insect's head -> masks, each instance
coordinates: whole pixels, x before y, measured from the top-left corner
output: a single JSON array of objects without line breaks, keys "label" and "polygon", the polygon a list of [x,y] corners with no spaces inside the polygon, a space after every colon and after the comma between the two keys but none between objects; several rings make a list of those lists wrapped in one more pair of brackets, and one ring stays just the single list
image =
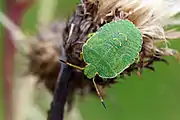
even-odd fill
[{"label": "insect's head", "polygon": [[92,65],[90,64],[86,66],[84,70],[84,74],[88,77],[87,78],[91,79],[95,77],[96,75],[96,68]]}]

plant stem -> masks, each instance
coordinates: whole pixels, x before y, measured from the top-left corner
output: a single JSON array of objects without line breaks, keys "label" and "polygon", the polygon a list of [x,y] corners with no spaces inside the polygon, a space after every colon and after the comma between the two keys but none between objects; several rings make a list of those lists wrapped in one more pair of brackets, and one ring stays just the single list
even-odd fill
[{"label": "plant stem", "polygon": [[[14,58],[15,48],[13,44],[11,35],[7,29],[5,32],[5,43],[4,64],[3,68],[4,66],[4,83],[5,107],[5,120],[12,120],[12,86],[13,73],[13,69],[12,69],[14,65],[13,64]],[[14,0],[6,0],[6,13],[7,15],[15,24],[20,25],[21,21],[21,19],[24,13],[26,8],[29,7],[30,3],[32,3],[33,2],[29,0],[22,2],[18,2]]]},{"label": "plant stem", "polygon": [[66,101],[68,94],[68,86],[72,79],[71,76],[72,78],[72,68],[66,64],[60,64],[62,65],[61,68],[61,73],[59,75],[58,81],[54,94],[53,98],[53,102],[51,104],[51,108],[49,112],[47,120],[63,120],[64,116],[64,107],[66,103]]}]

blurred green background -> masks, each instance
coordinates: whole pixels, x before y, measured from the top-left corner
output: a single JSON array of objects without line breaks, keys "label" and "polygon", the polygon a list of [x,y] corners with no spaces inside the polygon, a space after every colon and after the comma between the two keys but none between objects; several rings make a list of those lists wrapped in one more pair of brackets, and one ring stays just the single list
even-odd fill
[{"label": "blurred green background", "polygon": [[[180,65],[177,60],[171,57],[166,57],[170,64],[168,65],[161,63],[155,63],[156,68],[156,72],[152,72],[146,69],[143,74],[143,78],[141,79],[135,74],[130,77],[128,77],[124,80],[120,80],[119,84],[114,85],[111,89],[107,89],[107,96],[105,102],[107,105],[108,109],[104,110],[99,100],[93,96],[89,95],[84,101],[79,103],[80,110],[84,119],[85,120],[115,120],[113,119],[120,120],[180,120]],[[34,33],[36,28],[36,15],[38,8],[38,3],[30,9],[24,17],[22,26],[23,30],[27,32]],[[75,7],[79,0],[59,0],[58,9],[55,14],[56,14],[56,18],[61,17],[66,18],[70,17]],[[170,47],[180,50],[180,40],[171,41]],[[2,33],[2,28],[0,25],[0,30],[1,59],[2,57],[3,44]],[[0,0],[0,7],[3,8],[2,1],[4,0]],[[2,68],[0,72],[1,80],[2,81]],[[2,98],[0,99],[0,105],[2,105]],[[2,83],[0,85],[2,94]],[[3,114],[1,108],[1,115]]]},{"label": "blurred green background", "polygon": [[[0,96],[1,94],[0,99],[0,120],[3,120],[4,118],[4,110],[3,112],[4,108],[4,107],[3,103],[4,105],[3,101],[4,103],[3,97],[3,93],[4,95],[3,90],[3,66],[2,68],[3,62],[3,42],[4,44],[3,39],[3,31],[1,23],[0,25],[0,67],[1,65],[0,74]],[[0,0],[0,8],[3,9],[4,9],[4,5],[3,7],[4,3],[3,5],[4,1],[2,0]]]}]

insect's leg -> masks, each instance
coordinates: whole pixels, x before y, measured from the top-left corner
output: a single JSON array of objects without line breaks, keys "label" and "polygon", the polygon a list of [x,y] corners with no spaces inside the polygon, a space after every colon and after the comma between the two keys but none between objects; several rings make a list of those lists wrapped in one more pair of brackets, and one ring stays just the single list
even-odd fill
[{"label": "insect's leg", "polygon": [[135,62],[138,63],[140,62],[140,56],[138,55]]},{"label": "insect's leg", "polygon": [[83,52],[81,52],[80,55],[80,60],[83,60]]},{"label": "insect's leg", "polygon": [[80,71],[84,70],[84,68],[74,65],[63,60],[59,60],[62,62],[68,65],[77,69],[82,70]]},{"label": "insect's leg", "polygon": [[105,109],[107,108],[101,95],[98,88],[97,87],[96,83],[95,82],[95,76],[93,79],[93,83],[95,87],[97,93],[101,101],[101,102]]},{"label": "insect's leg", "polygon": [[138,71],[136,73],[140,79],[141,77],[142,79],[141,68],[138,68]]},{"label": "insect's leg", "polygon": [[142,76],[142,64],[141,66],[142,62],[140,58],[140,55],[138,55],[136,59],[135,63],[139,65],[138,69],[136,73],[140,79]]},{"label": "insect's leg", "polygon": [[89,38],[95,35],[95,33],[89,33],[88,35],[88,39]]}]

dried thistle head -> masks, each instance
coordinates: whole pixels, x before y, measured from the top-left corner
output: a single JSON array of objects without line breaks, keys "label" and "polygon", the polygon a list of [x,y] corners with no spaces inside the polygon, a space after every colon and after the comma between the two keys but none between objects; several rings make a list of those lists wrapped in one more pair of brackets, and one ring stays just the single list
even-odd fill
[{"label": "dried thistle head", "polygon": [[[166,20],[174,13],[167,15],[169,13],[161,13],[160,7],[155,7],[151,4],[144,3],[145,0],[83,0],[83,2],[77,6],[76,10],[72,16],[67,23],[65,29],[62,31],[58,29],[54,32],[54,27],[50,28],[50,30],[56,37],[60,35],[57,33],[63,33],[62,37],[63,41],[63,46],[65,50],[67,61],[73,64],[80,66],[85,66],[84,60],[80,59],[80,55],[82,51],[82,46],[86,41],[89,33],[95,32],[98,28],[107,23],[114,20],[127,19],[133,22],[138,29],[142,32],[143,36],[143,44],[141,52],[139,54],[140,59],[138,63],[137,61],[119,75],[122,77],[129,75],[133,72],[135,72],[139,75],[141,75],[144,68],[146,68],[154,71],[153,62],[159,61],[168,62],[162,57],[167,56],[178,56],[178,51],[168,48],[168,40],[166,36],[166,32],[163,27],[166,26]],[[60,68],[60,64],[58,61],[60,57],[61,53],[61,46],[56,46],[51,38],[50,41],[40,41],[31,47],[31,51],[29,53],[30,62],[29,71],[38,76],[40,80],[44,82],[47,88],[53,92],[54,90]],[[95,92],[94,85],[83,76],[83,74],[75,70],[73,79],[73,83],[69,89],[70,93],[68,100],[68,104],[72,105],[73,96],[76,91],[80,90],[82,94],[86,93],[87,87],[89,92]],[[107,79],[107,81],[103,81],[102,79],[97,76],[96,81],[102,92],[105,87],[110,85],[116,83],[116,79]],[[155,44],[159,43],[159,42],[164,44],[164,47],[160,47]],[[55,42],[61,42],[61,38]],[[162,5],[161,0],[158,3]],[[162,8],[163,10],[166,6]]]},{"label": "dried thistle head", "polygon": [[[76,11],[71,18],[68,23],[66,27],[63,35],[64,45],[65,50],[68,57],[68,62],[78,65],[84,65],[82,60],[80,60],[80,54],[82,50],[82,45],[86,42],[88,34],[95,31],[104,24],[114,20],[123,19],[127,19],[133,22],[138,29],[142,32],[143,36],[143,46],[141,52],[139,53],[140,61],[132,65],[123,72],[122,71],[121,76],[130,75],[134,70],[138,75],[142,74],[143,68],[147,68],[154,71],[153,63],[157,61],[162,61],[166,62],[166,60],[162,57],[167,56],[173,56],[178,54],[178,51],[168,48],[168,39],[166,39],[166,33],[164,30],[164,28],[166,21],[172,14],[164,13],[158,14],[163,11],[157,8],[159,7],[153,7],[152,3],[147,4],[140,0],[84,0],[83,3],[78,5]],[[106,86],[107,84],[101,81],[101,79],[97,79],[97,83],[100,85]],[[159,47],[155,44],[159,42],[165,45],[163,47]],[[73,31],[70,37],[69,36],[70,31]],[[160,0],[158,5],[162,4]],[[168,7],[168,3],[165,7],[164,8]]]},{"label": "dried thistle head", "polygon": [[33,42],[30,43],[30,48],[27,53],[27,56],[29,60],[28,72],[38,77],[38,82],[43,82],[50,92],[53,92],[55,88],[55,86],[57,79],[58,75],[61,65],[59,61],[60,57],[62,53],[62,48],[61,50],[62,42],[62,32],[65,26],[64,21],[55,21],[54,23],[45,27],[40,27],[38,30],[37,36],[35,36],[32,38],[30,39],[34,39]]},{"label": "dried thistle head", "polygon": [[[159,0],[160,1],[133,0],[110,0],[112,1],[104,0],[91,0],[91,2],[95,2],[98,7],[96,18],[97,23],[103,24],[109,22],[113,20],[122,19],[127,19],[133,22],[136,26],[142,32],[143,38],[143,46],[142,50],[140,54],[140,58],[144,57],[148,57],[171,56],[178,56],[178,52],[167,47],[168,43],[166,35],[166,31],[164,31],[164,27],[166,26],[166,23],[171,16],[175,14],[180,10],[174,11],[164,11],[164,9],[169,9],[167,8],[171,7],[171,3],[167,1]],[[164,48],[159,48],[155,44],[159,42],[160,42],[164,44]],[[163,6],[161,7],[158,6]]]},{"label": "dried thistle head", "polygon": [[51,41],[39,41],[31,45],[31,49],[28,54],[28,57],[30,61],[29,64],[29,71],[30,73],[35,75],[39,77],[39,82],[44,81],[45,83],[45,84],[50,91],[53,91],[56,83],[57,76],[59,72],[60,68],[59,57],[61,53],[61,49],[60,49]]}]

